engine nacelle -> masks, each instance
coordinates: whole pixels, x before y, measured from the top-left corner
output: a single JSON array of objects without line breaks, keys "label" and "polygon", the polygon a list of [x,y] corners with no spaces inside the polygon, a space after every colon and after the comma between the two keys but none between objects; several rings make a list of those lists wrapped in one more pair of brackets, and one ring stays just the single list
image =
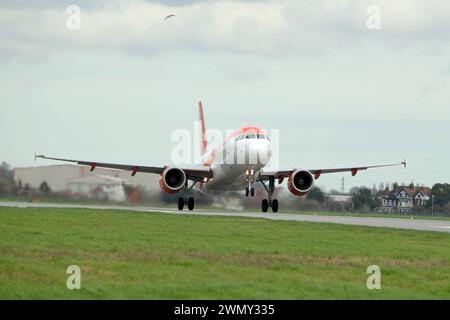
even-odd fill
[{"label": "engine nacelle", "polygon": [[182,169],[178,168],[170,168],[170,167],[165,169],[161,176],[159,183],[160,187],[164,193],[176,193],[180,191],[184,186],[186,182],[186,174]]},{"label": "engine nacelle", "polygon": [[289,176],[288,183],[288,188],[291,193],[297,196],[303,196],[307,194],[313,188],[314,184],[314,177],[309,171],[305,170],[296,170]]}]

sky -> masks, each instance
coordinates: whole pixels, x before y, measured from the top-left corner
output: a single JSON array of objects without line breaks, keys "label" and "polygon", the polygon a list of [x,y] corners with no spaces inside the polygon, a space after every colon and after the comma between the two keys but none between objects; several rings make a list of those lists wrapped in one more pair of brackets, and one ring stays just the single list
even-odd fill
[{"label": "sky", "polygon": [[[207,127],[226,130],[248,125],[280,130],[280,169],[301,168],[308,169],[389,163],[407,160],[407,169],[391,168],[361,172],[353,178],[350,174],[322,175],[317,184],[327,189],[339,189],[344,175],[346,190],[353,186],[397,182],[431,185],[438,182],[450,182],[450,151],[448,144],[450,133],[450,2],[443,0],[354,1],[298,0],[208,1],[81,0],[59,1],[0,1],[0,161],[6,161],[14,167],[53,164],[42,160],[34,162],[33,152],[76,159],[147,165],[171,164],[172,132],[182,127],[192,131],[197,117],[197,101],[203,100]],[[74,27],[74,5],[79,8],[80,28]],[[379,22],[379,28],[367,27],[373,19]],[[176,14],[173,19],[163,20],[168,14]]]}]

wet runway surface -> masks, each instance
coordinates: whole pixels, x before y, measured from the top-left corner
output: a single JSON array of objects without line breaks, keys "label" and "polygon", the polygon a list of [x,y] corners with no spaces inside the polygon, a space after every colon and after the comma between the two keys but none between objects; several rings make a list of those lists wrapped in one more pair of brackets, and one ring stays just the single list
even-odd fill
[{"label": "wet runway surface", "polygon": [[160,212],[170,214],[175,214],[213,216],[222,216],[241,217],[265,219],[273,220],[306,222],[329,223],[375,227],[383,227],[427,231],[437,231],[450,233],[450,220],[442,220],[398,218],[370,217],[334,216],[276,213],[247,212],[227,211],[214,211],[201,209],[192,211],[180,211],[166,208],[150,207],[129,207],[121,206],[99,205],[58,204],[46,203],[7,202],[0,202],[0,206],[26,208],[69,208],[111,210],[126,210],[140,212]]}]

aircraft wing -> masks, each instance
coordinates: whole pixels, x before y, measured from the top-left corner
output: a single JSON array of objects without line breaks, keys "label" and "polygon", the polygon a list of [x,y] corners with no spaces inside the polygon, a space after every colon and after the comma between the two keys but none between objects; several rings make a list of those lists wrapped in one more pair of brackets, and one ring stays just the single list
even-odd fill
[{"label": "aircraft wing", "polygon": [[[340,168],[333,168],[311,169],[307,170],[314,175],[315,179],[319,178],[321,174],[333,173],[344,172],[351,172],[352,176],[356,175],[358,171],[370,169],[375,168],[387,167],[398,166],[403,165],[406,169],[406,161],[403,161],[399,163],[377,165],[367,166],[360,166]],[[267,180],[272,177],[280,180],[288,176],[293,173],[296,169],[291,170],[273,171],[262,172],[259,178],[263,180]]]},{"label": "aircraft wing", "polygon": [[[136,165],[119,164],[109,163],[105,163],[93,161],[85,161],[81,160],[67,159],[48,157],[44,155],[35,155],[35,158],[39,158],[51,160],[62,161],[74,163],[80,165],[90,166],[90,171],[94,171],[93,170],[98,167],[103,168],[118,169],[119,170],[130,171],[132,176],[139,172],[145,173],[162,174],[163,172],[168,166],[160,167],[155,167]],[[195,166],[197,167],[185,168],[181,168],[186,174],[187,179],[197,181],[203,180],[205,178],[212,178],[213,176],[212,172],[208,166]]]}]

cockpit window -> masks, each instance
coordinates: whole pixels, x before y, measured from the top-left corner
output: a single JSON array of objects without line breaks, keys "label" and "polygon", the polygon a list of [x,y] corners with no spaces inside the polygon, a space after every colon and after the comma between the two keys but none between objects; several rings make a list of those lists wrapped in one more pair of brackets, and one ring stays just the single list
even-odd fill
[{"label": "cockpit window", "polygon": [[236,139],[236,141],[242,140],[243,139],[245,135],[239,135]]},{"label": "cockpit window", "polygon": [[257,138],[260,139],[265,139],[266,138],[264,134],[257,134]]},{"label": "cockpit window", "polygon": [[246,139],[255,139],[256,137],[256,135],[254,134],[247,134],[246,137]]}]

